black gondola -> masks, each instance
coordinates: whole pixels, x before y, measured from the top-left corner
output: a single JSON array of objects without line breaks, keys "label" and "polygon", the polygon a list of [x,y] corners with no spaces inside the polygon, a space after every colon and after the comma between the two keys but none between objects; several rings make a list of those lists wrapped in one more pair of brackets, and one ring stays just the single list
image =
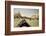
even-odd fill
[{"label": "black gondola", "polygon": [[23,20],[20,22],[21,23],[17,25],[20,27],[30,27],[30,25],[25,21],[27,20]]}]

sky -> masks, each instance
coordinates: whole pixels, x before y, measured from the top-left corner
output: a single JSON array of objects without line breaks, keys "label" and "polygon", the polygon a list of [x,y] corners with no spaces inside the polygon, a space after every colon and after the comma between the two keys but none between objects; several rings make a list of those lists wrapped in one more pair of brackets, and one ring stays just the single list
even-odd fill
[{"label": "sky", "polygon": [[14,8],[14,14],[18,13],[19,11],[22,16],[26,16],[31,17],[32,15],[39,14],[39,9],[32,9],[20,8]]}]

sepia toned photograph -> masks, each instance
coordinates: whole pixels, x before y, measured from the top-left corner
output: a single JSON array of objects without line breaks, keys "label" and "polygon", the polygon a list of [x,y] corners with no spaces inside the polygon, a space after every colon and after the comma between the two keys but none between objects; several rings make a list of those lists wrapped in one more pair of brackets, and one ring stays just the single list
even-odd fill
[{"label": "sepia toned photograph", "polygon": [[23,31],[36,30],[41,30],[42,28],[42,14],[41,10],[42,8],[38,6],[24,6],[20,5],[22,6],[18,5],[11,5],[11,13],[12,11],[11,16],[11,31]]},{"label": "sepia toned photograph", "polygon": [[14,8],[14,27],[38,27],[39,25],[39,9],[32,9],[20,8]]}]

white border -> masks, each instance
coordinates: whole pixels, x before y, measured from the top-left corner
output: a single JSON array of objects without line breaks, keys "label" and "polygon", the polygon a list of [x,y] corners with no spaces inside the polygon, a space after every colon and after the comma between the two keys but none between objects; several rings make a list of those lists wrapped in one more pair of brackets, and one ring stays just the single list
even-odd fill
[{"label": "white border", "polygon": [[[16,5],[11,5],[11,31],[24,31],[35,30],[42,30],[42,7],[40,6],[28,6]],[[39,9],[39,27],[22,27],[20,28],[21,27],[16,28],[18,27],[14,28],[14,10],[13,9],[15,8],[23,8],[34,9]]]}]

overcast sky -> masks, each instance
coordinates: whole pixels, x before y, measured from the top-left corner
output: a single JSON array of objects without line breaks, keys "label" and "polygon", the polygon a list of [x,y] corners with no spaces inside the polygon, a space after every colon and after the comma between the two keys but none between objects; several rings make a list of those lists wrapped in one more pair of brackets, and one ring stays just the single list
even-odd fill
[{"label": "overcast sky", "polygon": [[23,16],[27,16],[30,17],[35,14],[39,14],[39,9],[31,9],[19,8],[14,8],[14,14],[15,14],[19,12],[21,12],[19,13]]}]

